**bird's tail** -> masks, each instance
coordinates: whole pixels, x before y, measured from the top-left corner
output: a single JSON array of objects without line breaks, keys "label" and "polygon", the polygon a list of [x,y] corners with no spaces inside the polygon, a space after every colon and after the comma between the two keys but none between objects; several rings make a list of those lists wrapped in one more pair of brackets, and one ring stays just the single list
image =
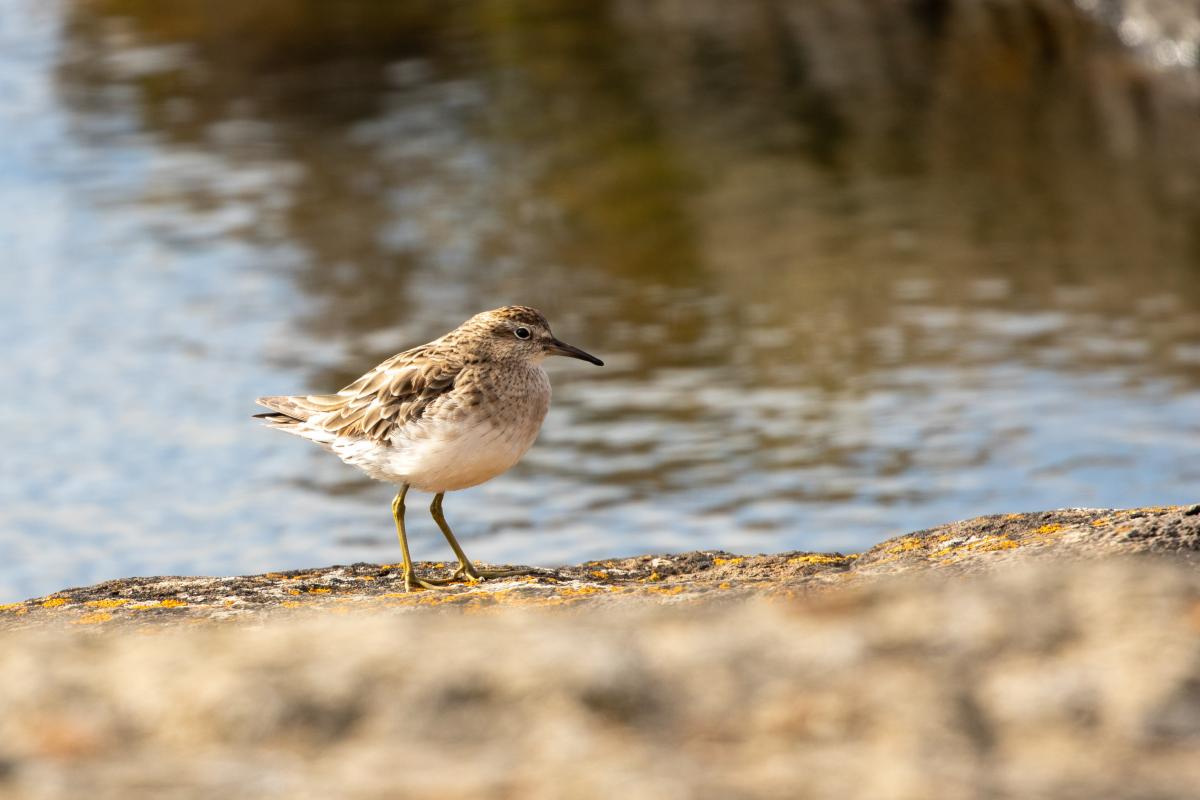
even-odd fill
[{"label": "bird's tail", "polygon": [[298,434],[298,426],[313,416],[330,411],[335,404],[335,396],[311,396],[270,396],[257,398],[255,402],[271,410],[267,413],[255,414],[253,418],[262,419],[269,426]]}]

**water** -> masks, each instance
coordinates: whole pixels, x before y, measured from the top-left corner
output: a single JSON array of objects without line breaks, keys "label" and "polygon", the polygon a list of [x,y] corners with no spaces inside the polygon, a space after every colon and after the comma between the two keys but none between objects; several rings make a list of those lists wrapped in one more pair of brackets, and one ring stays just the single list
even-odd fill
[{"label": "water", "polygon": [[[0,8],[0,373],[4,479],[0,484],[0,601],[135,573],[239,573],[398,556],[387,505],[392,493],[307,443],[260,428],[251,418],[255,395],[335,390],[391,353],[434,337],[476,311],[514,301],[542,307],[559,336],[605,358],[603,370],[564,360],[550,364],[556,401],[538,444],[512,473],[447,499],[447,513],[473,558],[546,564],[622,554],[715,547],[738,551],[861,549],[894,534],[976,514],[1068,506],[1126,506],[1196,501],[1200,469],[1200,131],[1187,79],[1117,45],[1121,16],[1085,3],[1074,17],[1017,9],[984,22],[935,4],[763,4],[751,15],[718,3],[599,3],[585,18],[566,0],[506,4],[228,3],[219,15],[196,3],[6,1]],[[417,512],[411,528],[418,558],[448,558],[434,525]]]}]

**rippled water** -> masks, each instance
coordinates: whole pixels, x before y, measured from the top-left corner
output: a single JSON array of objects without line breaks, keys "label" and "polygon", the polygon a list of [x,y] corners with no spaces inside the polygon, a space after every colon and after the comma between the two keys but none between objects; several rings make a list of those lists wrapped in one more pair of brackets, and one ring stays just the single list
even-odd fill
[{"label": "rippled water", "polygon": [[[984,23],[950,4],[764,3],[752,15],[719,3],[606,3],[583,17],[565,0],[504,4],[228,3],[215,15],[199,3],[9,1],[0,12],[0,202],[3,477],[0,487],[0,600],[128,574],[250,572],[352,560],[397,560],[386,486],[368,481],[321,450],[253,423],[255,395],[334,390],[390,354],[438,335],[476,311],[512,301],[541,306],[561,337],[604,357],[609,367],[551,363],[556,402],[537,446],[511,474],[448,498],[447,512],[473,558],[542,564],[664,549],[860,549],[892,534],[975,514],[1067,506],[1120,506],[1196,501],[1200,437],[1200,128],[1188,93],[1122,51],[1086,3],[1077,19],[1024,10]],[[448,557],[432,523],[418,515],[412,527],[418,558]]]}]

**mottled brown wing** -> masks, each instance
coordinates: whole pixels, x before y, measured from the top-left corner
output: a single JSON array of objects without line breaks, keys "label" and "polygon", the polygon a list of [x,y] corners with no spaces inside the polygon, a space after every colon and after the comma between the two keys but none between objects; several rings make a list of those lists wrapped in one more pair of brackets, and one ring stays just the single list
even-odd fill
[{"label": "mottled brown wing", "polygon": [[420,419],[430,405],[451,391],[463,367],[461,360],[448,357],[434,348],[422,347],[392,357],[334,395],[313,395],[296,399],[313,410],[308,423],[338,436],[361,437],[382,442],[387,440],[395,427]]}]

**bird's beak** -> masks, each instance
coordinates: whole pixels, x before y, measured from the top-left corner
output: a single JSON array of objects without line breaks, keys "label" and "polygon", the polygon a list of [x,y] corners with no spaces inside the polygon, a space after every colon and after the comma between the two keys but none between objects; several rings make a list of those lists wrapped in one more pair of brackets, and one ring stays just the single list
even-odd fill
[{"label": "bird's beak", "polygon": [[550,354],[566,356],[586,361],[599,366],[603,366],[605,362],[579,348],[556,339],[551,339],[546,348]]}]

